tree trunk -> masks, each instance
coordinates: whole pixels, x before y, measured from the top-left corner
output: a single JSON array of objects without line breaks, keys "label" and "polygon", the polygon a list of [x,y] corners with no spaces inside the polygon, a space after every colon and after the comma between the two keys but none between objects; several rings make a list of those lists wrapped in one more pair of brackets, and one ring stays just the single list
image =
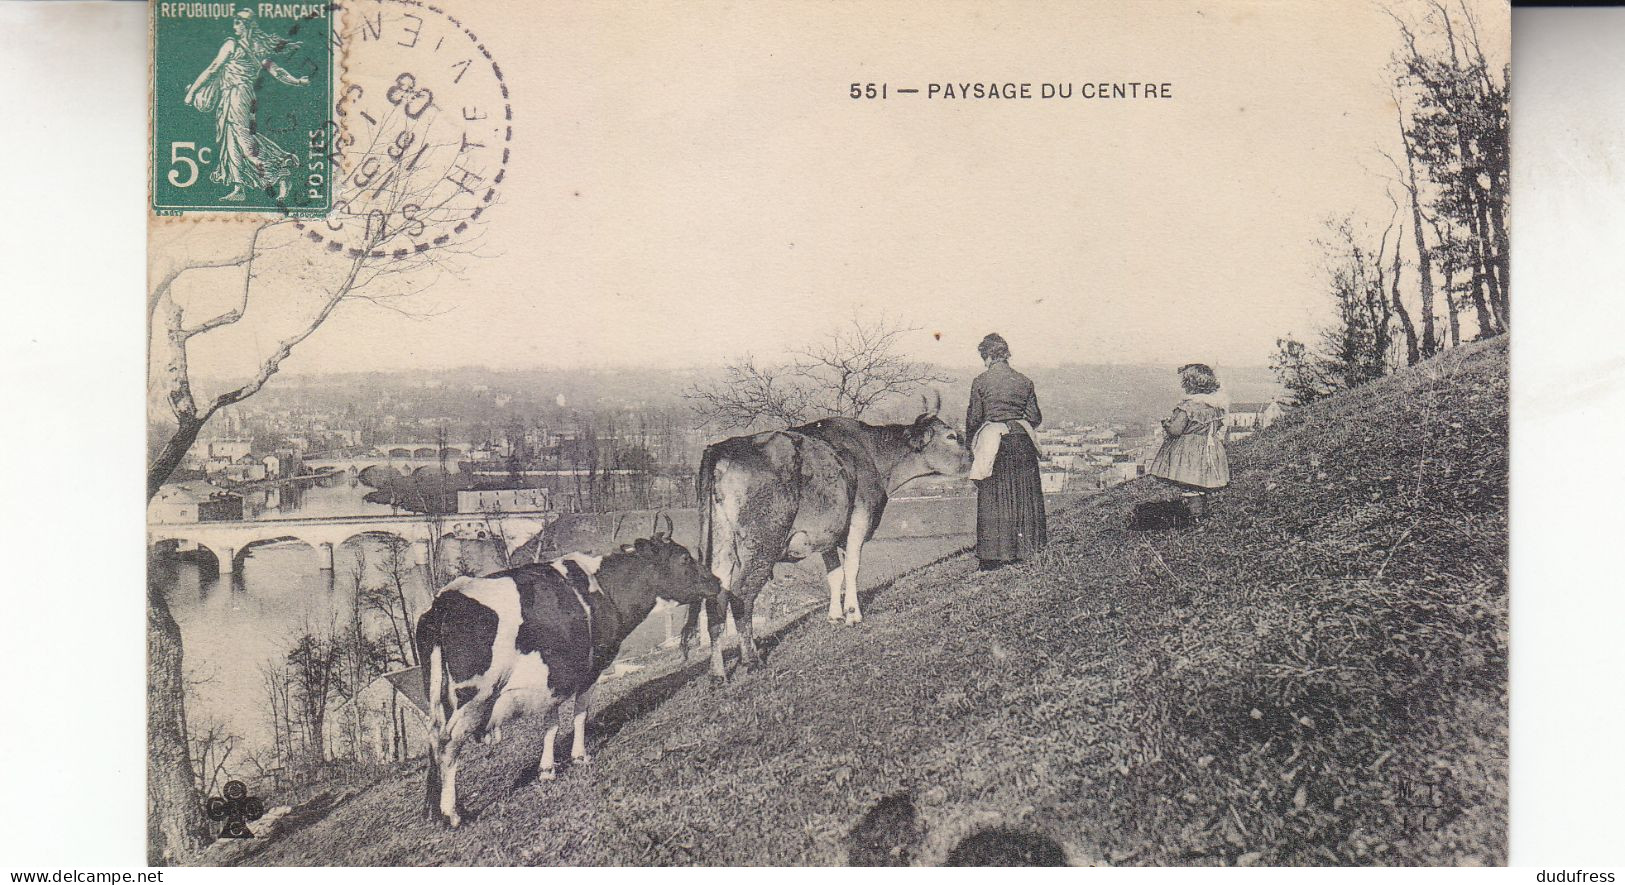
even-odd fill
[{"label": "tree trunk", "polygon": [[[1422,317],[1421,356],[1431,356],[1438,350],[1435,328],[1434,305],[1434,291],[1430,253],[1426,245],[1412,150],[1408,138],[1403,137],[1409,176],[1409,191],[1420,285]],[[1400,305],[1397,285],[1398,251],[1396,243],[1396,284],[1394,294],[1395,306],[1403,313],[1404,309]],[[1411,356],[1411,365],[1417,362],[1414,344]]]},{"label": "tree trunk", "polygon": [[1454,283],[1454,268],[1448,265],[1443,269],[1444,277],[1444,292],[1447,305],[1449,334],[1451,347],[1459,347],[1461,342],[1460,327],[1460,306],[1455,296]]},{"label": "tree trunk", "polygon": [[[1402,265],[1399,244],[1403,237],[1402,225],[1397,238],[1392,270],[1391,295],[1393,308],[1399,319],[1405,337],[1407,365],[1415,365],[1420,361],[1421,355],[1419,351],[1416,329],[1401,296],[1400,281]],[[1431,281],[1424,284],[1424,290],[1431,298]],[[1424,341],[1431,332],[1430,322],[1425,328]],[[1425,297],[1424,304],[1428,303],[1429,299]]]},{"label": "tree trunk", "polygon": [[400,610],[400,614],[405,634],[404,639],[397,639],[401,646],[403,660],[410,666],[414,666],[418,663],[417,659],[414,633],[415,627],[411,619],[410,609],[404,590],[404,584],[400,571],[404,564],[397,562],[393,569],[393,581]]},{"label": "tree trunk", "polygon": [[147,497],[150,501],[172,474],[195,442],[198,435],[205,424],[206,420],[182,418],[179,422],[175,432],[165,444],[155,460],[149,466],[147,480]]},{"label": "tree trunk", "polygon": [[1510,329],[1509,259],[1505,216],[1502,210],[1500,198],[1493,188],[1488,195],[1489,224],[1492,230],[1492,242],[1494,249],[1493,264],[1497,273],[1499,298],[1498,307],[1503,330]]},{"label": "tree trunk", "polygon": [[1495,318],[1497,332],[1505,332],[1509,327],[1504,307],[1505,303],[1501,282],[1497,272],[1497,261],[1493,253],[1491,224],[1488,211],[1482,198],[1482,192],[1474,185],[1474,195],[1473,203],[1479,229],[1478,253],[1483,275],[1486,282],[1490,309]]},{"label": "tree trunk", "polygon": [[188,744],[184,700],[184,679],[180,630],[160,592],[154,588],[148,592],[148,707],[147,716],[148,760],[148,863],[153,866],[175,864],[203,846],[208,838],[208,828],[196,787]]},{"label": "tree trunk", "polygon": [[[1471,238],[1470,247],[1474,270],[1471,293],[1479,320],[1479,338],[1497,334],[1499,330],[1494,316],[1495,282],[1490,272],[1489,243],[1490,232],[1478,196],[1477,177],[1479,172],[1468,138],[1460,123],[1464,116],[1459,95],[1439,95],[1440,106],[1458,120],[1454,126],[1458,160],[1463,181],[1462,189]],[[1454,35],[1449,16],[1444,15],[1444,26],[1450,47],[1452,67],[1459,65]]]},{"label": "tree trunk", "polygon": [[[1428,252],[1426,235],[1422,235],[1422,196],[1417,185],[1417,163],[1414,152],[1410,147],[1410,136],[1406,136],[1406,124],[1403,116],[1399,121],[1399,141],[1406,149],[1406,171],[1410,178],[1405,191],[1410,193],[1410,230],[1415,236],[1417,247],[1417,273],[1422,281],[1422,356],[1432,356],[1438,347],[1438,338],[1433,330],[1433,268],[1432,253]],[[1394,285],[1394,304],[1399,304],[1399,287]],[[1399,258],[1394,258],[1394,274],[1399,273]],[[1410,364],[1415,365],[1415,354],[1411,354]]]},{"label": "tree trunk", "polygon": [[362,676],[364,671],[365,637],[362,624],[362,602],[361,595],[362,577],[358,574],[355,584],[355,590],[352,601],[352,658],[350,692],[350,704],[352,724],[351,732],[352,754],[356,759],[361,755],[363,725],[361,703]]},{"label": "tree trunk", "polygon": [[[159,589],[148,587],[148,699],[147,722],[148,764],[148,862],[152,865],[172,864],[205,845],[210,833],[199,797],[187,737],[182,639],[180,629]],[[147,489],[149,502],[166,482],[194,443],[205,421],[183,418],[148,470]]]},{"label": "tree trunk", "polygon": [[1484,253],[1482,235],[1476,212],[1470,210],[1468,214],[1470,243],[1468,243],[1470,264],[1472,274],[1468,291],[1474,306],[1478,325],[1478,338],[1484,338],[1496,334],[1497,330],[1486,293],[1487,285],[1485,278],[1487,265]]}]

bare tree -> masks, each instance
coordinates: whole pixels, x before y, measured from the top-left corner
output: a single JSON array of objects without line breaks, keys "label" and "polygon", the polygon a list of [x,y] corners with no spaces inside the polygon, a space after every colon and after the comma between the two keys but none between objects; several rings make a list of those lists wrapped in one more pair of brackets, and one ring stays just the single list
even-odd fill
[{"label": "bare tree", "polygon": [[273,730],[273,744],[270,750],[278,767],[296,780],[302,779],[321,766],[326,756],[327,709],[332,698],[345,690],[342,642],[336,633],[306,632],[293,641],[284,658],[261,665],[261,671],[269,722]]},{"label": "bare tree", "polygon": [[952,380],[929,365],[908,359],[900,350],[903,338],[918,327],[905,326],[883,316],[870,321],[855,315],[848,324],[831,330],[823,339],[793,352],[789,362],[763,366],[748,356],[728,364],[720,382],[693,385],[684,395],[704,425],[715,425],[724,429],[797,425],[825,415],[861,418],[885,401],[911,394],[923,386]]},{"label": "bare tree", "polygon": [[1460,302],[1455,277],[1458,269],[1466,264],[1463,247],[1454,237],[1448,225],[1441,223],[1437,216],[1427,218],[1437,237],[1435,253],[1440,259],[1443,282],[1442,289],[1446,303],[1450,347],[1455,347],[1461,344]]},{"label": "bare tree", "polygon": [[1350,217],[1328,219],[1329,238],[1322,240],[1327,287],[1335,312],[1331,323],[1321,328],[1313,345],[1288,337],[1277,340],[1277,353],[1272,357],[1271,368],[1299,405],[1359,386],[1384,375],[1394,368],[1396,340],[1392,328],[1396,310],[1387,286],[1384,262],[1388,231],[1383,232],[1382,245],[1374,252],[1365,243],[1365,233]]},{"label": "bare tree", "polygon": [[267,751],[270,755],[270,765],[255,755],[255,762],[262,775],[274,771],[285,773],[294,757],[294,733],[292,723],[291,680],[285,661],[262,662],[260,669],[266,707],[266,720],[272,734],[272,745]]},{"label": "bare tree", "polygon": [[[1415,163],[1415,152],[1401,120],[1400,133],[1407,161],[1405,188],[1409,197],[1420,284],[1422,332],[1420,346],[1420,357],[1431,357],[1439,349],[1435,328],[1434,290],[1431,256],[1422,226],[1421,191],[1418,184]],[[1413,364],[1417,361],[1414,353],[1409,362]],[[1399,305],[1396,282],[1396,293],[1395,304]]]},{"label": "bare tree", "polygon": [[919,331],[918,327],[902,326],[882,316],[870,323],[855,315],[849,324],[833,331],[821,342],[800,350],[795,364],[797,372],[814,392],[814,404],[823,414],[861,418],[873,407],[893,397],[909,395],[923,385],[948,383],[951,379],[925,364],[909,360],[900,353],[900,344],[906,333]]},{"label": "bare tree", "polygon": [[366,582],[367,560],[364,546],[357,545],[348,575],[351,590],[350,619],[344,640],[347,647],[344,652],[349,668],[349,723],[350,758],[359,758],[363,724],[360,697],[367,680],[369,643],[364,624],[369,593]]},{"label": "bare tree", "polygon": [[[228,731],[227,726],[210,716],[188,722],[188,749],[195,764],[195,787],[199,796],[207,797],[214,794],[242,741],[240,737]],[[198,687],[213,681],[213,675],[203,676],[191,674],[185,679],[184,690],[189,702],[196,697]]]},{"label": "bare tree", "polygon": [[510,549],[505,527],[503,521],[501,508],[498,503],[493,502],[482,509],[483,519],[488,534],[495,545],[504,568],[511,566]]},{"label": "bare tree", "polygon": [[[1413,22],[1392,9],[1387,10],[1399,29],[1405,47],[1394,59],[1400,97],[1405,107],[1401,126],[1409,169],[1401,177],[1414,192],[1427,191],[1426,206],[1435,225],[1444,225],[1440,240],[1456,244],[1460,269],[1470,271],[1463,291],[1474,306],[1479,337],[1502,333],[1510,327],[1506,210],[1510,177],[1508,142],[1508,68],[1493,69],[1479,42],[1477,18],[1464,2],[1453,7],[1442,0],[1427,0],[1425,16]],[[1422,215],[1422,201],[1416,194],[1414,215]],[[1413,225],[1420,236],[1420,220],[1413,216]]]},{"label": "bare tree", "polygon": [[344,670],[344,643],[337,626],[335,612],[324,632],[320,633],[310,630],[298,637],[286,655],[286,662],[291,681],[290,696],[293,706],[293,723],[297,728],[303,751],[300,761],[309,767],[319,767],[326,758],[327,716],[330,702],[334,697],[348,693]]},{"label": "bare tree", "polygon": [[[1414,323],[1401,293],[1402,258],[1401,253],[1405,227],[1401,222],[1395,238],[1391,278],[1388,282],[1393,311],[1399,320],[1406,347],[1407,365],[1414,365],[1421,359],[1421,352]],[[1399,206],[1390,189],[1386,194],[1394,208],[1389,227],[1391,232],[1399,212]],[[1384,231],[1377,259],[1379,266],[1386,246],[1388,231]],[[1430,303],[1431,299],[1424,298],[1424,303]]]},{"label": "bare tree", "polygon": [[445,515],[435,508],[428,508],[426,504],[422,512],[427,534],[427,555],[424,569],[432,592],[443,581],[450,576],[441,555],[441,545],[447,533]]},{"label": "bare tree", "polygon": [[383,584],[368,588],[365,600],[366,605],[384,616],[390,627],[396,657],[403,666],[415,665],[417,661],[411,638],[414,611],[409,603],[406,587],[407,578],[414,568],[411,558],[410,543],[397,536],[391,535],[384,538],[385,549],[381,567],[385,580]]},{"label": "bare tree", "polygon": [[200,722],[193,723],[189,739],[189,747],[197,766],[195,785],[199,795],[207,797],[215,794],[227,775],[227,769],[242,740],[213,718],[205,718]]},{"label": "bare tree", "polygon": [[[1509,175],[1507,136],[1508,68],[1493,68],[1480,43],[1476,16],[1463,0],[1425,0],[1402,13],[1396,6],[1384,9],[1397,26],[1403,44],[1391,61],[1403,164],[1389,151],[1379,151],[1393,169],[1390,180],[1404,191],[1402,199],[1388,193],[1394,211],[1374,253],[1366,246],[1351,219],[1332,226],[1337,235],[1325,250],[1335,319],[1307,343],[1290,336],[1279,339],[1270,366],[1297,403],[1309,402],[1367,382],[1398,367],[1395,350],[1402,345],[1405,364],[1414,364],[1462,341],[1464,308],[1472,305],[1477,338],[1499,334],[1509,329],[1506,211]],[[1416,272],[1415,301],[1408,304],[1401,275],[1406,264],[1404,215],[1408,215]],[[1435,301],[1442,293],[1448,325],[1440,331]],[[1386,252],[1397,222],[1391,258]],[[1398,337],[1389,327],[1397,320]]]},{"label": "bare tree", "polygon": [[811,396],[791,367],[786,365],[759,366],[753,356],[748,355],[724,366],[724,378],[714,384],[694,385],[684,394],[704,424],[715,424],[724,428],[742,428],[765,424],[789,426],[803,423],[812,411]]},{"label": "bare tree", "polygon": [[[457,188],[445,186],[447,171],[460,161],[456,144],[424,144],[411,153],[401,147],[414,136],[379,126],[371,143],[352,145],[335,191],[335,205],[347,208],[316,223],[285,217],[244,228],[240,239],[224,240],[213,225],[206,237],[179,223],[155,236],[146,318],[153,361],[149,377],[150,399],[173,418],[173,424],[154,427],[147,477],[149,502],[179,466],[205,426],[219,412],[256,394],[279,370],[292,353],[339,311],[360,303],[418,315],[437,312],[417,299],[439,270],[455,270],[455,257],[471,254],[481,229],[474,224],[486,206],[468,202]],[[149,585],[148,808],[149,860],[166,863],[202,846],[208,832],[187,737],[181,635],[159,588]],[[218,390],[202,392],[196,379],[216,372],[195,373],[192,357],[198,342],[221,340],[246,321],[275,331],[252,357],[255,367]],[[441,229],[463,233],[442,239],[424,234]],[[257,341],[254,335],[238,335],[239,343]]]}]

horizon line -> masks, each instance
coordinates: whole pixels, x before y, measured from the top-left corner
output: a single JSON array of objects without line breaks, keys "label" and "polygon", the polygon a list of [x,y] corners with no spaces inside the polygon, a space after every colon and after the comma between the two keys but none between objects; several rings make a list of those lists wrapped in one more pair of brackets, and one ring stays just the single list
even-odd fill
[{"label": "horizon line", "polygon": [[[283,369],[276,374],[285,378],[356,375],[393,375],[423,373],[485,372],[495,374],[510,374],[532,372],[580,373],[586,372],[641,371],[668,373],[677,372],[721,372],[727,366],[709,365],[686,365],[664,366],[642,363],[625,363],[569,367],[543,364],[502,368],[474,364],[446,367],[347,369],[330,370],[322,369]],[[1166,369],[1173,372],[1183,363],[1139,362],[1041,362],[1037,363],[1016,363],[1014,368],[1036,370],[1076,368],[1107,368]],[[1271,370],[1267,364],[1232,364],[1215,362],[1214,367],[1231,370]],[[938,363],[922,362],[924,366],[950,371],[960,371],[955,367]],[[981,372],[982,366],[965,366],[962,371]]]}]

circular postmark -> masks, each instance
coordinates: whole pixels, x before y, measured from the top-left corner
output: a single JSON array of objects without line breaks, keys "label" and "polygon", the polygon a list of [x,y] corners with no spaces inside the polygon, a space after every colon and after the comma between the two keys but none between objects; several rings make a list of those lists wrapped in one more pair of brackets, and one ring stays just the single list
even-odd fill
[{"label": "circular postmark", "polygon": [[[318,8],[330,16],[336,67],[332,115],[319,130],[307,132],[310,152],[326,155],[329,181],[304,180],[307,188],[278,203],[304,239],[348,258],[401,259],[443,247],[469,234],[496,201],[510,161],[513,132],[509,90],[500,65],[470,26],[439,6],[419,0],[348,0]],[[330,192],[330,207],[317,217],[302,208],[301,197],[318,198]],[[298,38],[299,23],[293,24],[288,37]]]}]

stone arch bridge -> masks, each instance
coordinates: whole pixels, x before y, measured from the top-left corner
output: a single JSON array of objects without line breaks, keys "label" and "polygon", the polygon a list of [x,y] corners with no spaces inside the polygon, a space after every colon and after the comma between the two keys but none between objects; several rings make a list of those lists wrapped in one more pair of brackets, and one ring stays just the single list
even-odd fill
[{"label": "stone arch bridge", "polygon": [[421,515],[322,517],[164,524],[148,525],[148,546],[166,542],[190,543],[207,550],[216,557],[221,575],[232,573],[245,550],[256,545],[276,541],[297,540],[318,551],[322,569],[333,569],[335,548],[352,539],[368,535],[392,535],[411,544],[417,564],[429,562],[430,544],[448,538],[467,540],[502,540],[509,554],[542,531],[557,516],[543,513],[450,514],[432,521]]}]

